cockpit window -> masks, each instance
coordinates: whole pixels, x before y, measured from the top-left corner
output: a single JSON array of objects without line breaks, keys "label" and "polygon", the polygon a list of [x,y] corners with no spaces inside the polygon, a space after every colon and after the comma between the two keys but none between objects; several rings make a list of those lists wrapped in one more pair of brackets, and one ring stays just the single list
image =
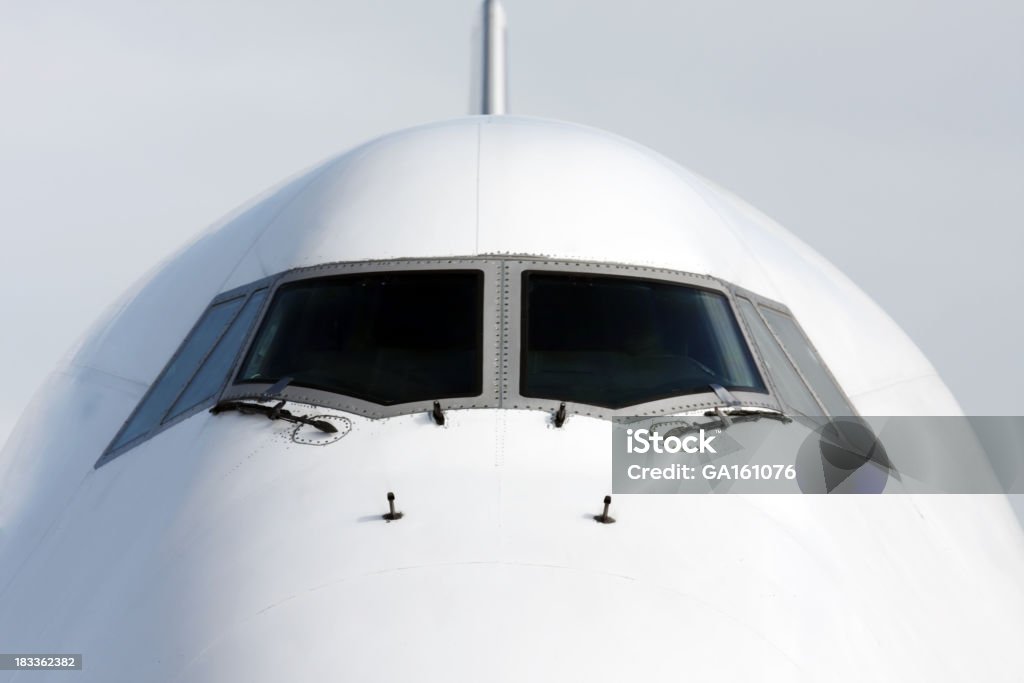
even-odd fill
[{"label": "cockpit window", "polygon": [[835,416],[850,416],[856,414],[842,391],[833,379],[815,350],[793,319],[767,307],[761,306],[760,309],[771,330],[781,342],[830,415]]},{"label": "cockpit window", "polygon": [[482,392],[483,272],[474,270],[449,271],[392,271],[338,276],[283,284],[277,291],[245,359],[237,381],[243,383],[273,383],[290,376],[290,385],[327,391],[384,405],[436,399],[476,396]]},{"label": "cockpit window", "polygon": [[211,403],[224,384],[261,307],[267,292],[266,288],[250,293],[229,293],[227,297],[210,305],[98,461],[98,465],[110,460],[123,448],[155,433],[178,418]]},{"label": "cockpit window", "polygon": [[720,389],[727,389],[744,406],[780,407],[806,416],[853,414],[851,405],[810,342],[782,304],[741,292],[711,277],[636,266],[504,256],[320,264],[279,273],[216,295],[96,463],[97,467],[220,401],[283,399],[376,418],[433,410],[478,408],[549,409],[564,401],[567,410],[600,417],[635,411],[669,414],[702,410],[730,399]]},{"label": "cockpit window", "polygon": [[773,379],[781,399],[788,408],[806,416],[820,416],[824,414],[822,408],[809,390],[777,341],[750,301],[741,297],[737,301],[741,315],[749,327],[770,375]]},{"label": "cockpit window", "polygon": [[187,387],[180,395],[168,414],[172,418],[197,406],[212,400],[227,378],[236,360],[245,337],[249,333],[266,297],[267,289],[262,289],[257,291],[250,297],[234,322],[207,357]]},{"label": "cockpit window", "polygon": [[523,396],[575,402],[615,409],[675,396],[707,392],[714,383],[730,390],[768,393],[724,294],[679,284],[630,277],[527,271],[523,273],[523,326],[520,391]]}]

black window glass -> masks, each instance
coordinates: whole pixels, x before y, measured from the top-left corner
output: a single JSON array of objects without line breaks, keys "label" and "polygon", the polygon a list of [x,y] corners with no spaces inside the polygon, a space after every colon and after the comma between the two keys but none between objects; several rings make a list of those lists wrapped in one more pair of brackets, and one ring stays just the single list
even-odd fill
[{"label": "black window glass", "polygon": [[141,436],[160,424],[171,406],[207,355],[223,334],[243,304],[244,298],[239,297],[210,307],[191,332],[109,448],[113,450]]},{"label": "black window glass", "polygon": [[752,337],[761,352],[762,358],[770,374],[774,381],[783,403],[790,409],[807,416],[819,416],[823,414],[822,409],[786,356],[783,350],[753,306],[748,300],[739,297],[738,304],[740,313],[750,329]]},{"label": "black window glass", "polygon": [[342,394],[385,405],[446,398],[477,396],[482,392],[482,271],[417,271],[350,275],[289,283],[278,289],[239,374],[238,382],[273,382],[291,376],[291,384]]},{"label": "black window glass", "polygon": [[615,409],[679,395],[710,391],[710,384],[718,384],[730,390],[766,391],[725,295],[688,286],[636,278],[526,271],[524,277],[521,393],[525,396],[576,402]]},{"label": "black window glass", "polygon": [[826,369],[824,363],[810,344],[806,337],[791,318],[771,309],[760,307],[770,328],[779,339],[831,416],[849,416],[854,414],[852,408]]},{"label": "black window glass", "polygon": [[166,419],[170,419],[196,406],[211,400],[221,388],[237,358],[242,345],[266,297],[267,289],[262,289],[253,293],[242,310],[206,359],[188,386],[175,403]]}]

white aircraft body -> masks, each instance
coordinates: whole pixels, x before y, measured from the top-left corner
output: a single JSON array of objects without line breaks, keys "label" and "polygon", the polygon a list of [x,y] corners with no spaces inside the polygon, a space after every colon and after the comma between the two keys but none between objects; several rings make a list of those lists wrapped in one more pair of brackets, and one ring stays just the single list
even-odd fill
[{"label": "white aircraft body", "polygon": [[[124,295],[72,351],[32,402],[0,457],[0,651],[82,653],[82,671],[0,672],[0,680],[165,681],[1019,681],[1024,673],[1015,654],[1024,630],[1024,543],[1005,496],[616,495],[609,525],[594,522],[611,487],[611,416],[696,413],[738,401],[751,409],[829,415],[842,403],[861,415],[959,415],[960,408],[932,366],[899,327],[845,276],[787,231],[723,190],[649,149],[602,131],[562,122],[487,113],[401,131],[364,144],[288,181],[219,222]],[[651,383],[665,359],[653,351],[651,311],[627,304],[640,301],[705,316],[677,385]],[[390,491],[401,518],[384,520]]]}]

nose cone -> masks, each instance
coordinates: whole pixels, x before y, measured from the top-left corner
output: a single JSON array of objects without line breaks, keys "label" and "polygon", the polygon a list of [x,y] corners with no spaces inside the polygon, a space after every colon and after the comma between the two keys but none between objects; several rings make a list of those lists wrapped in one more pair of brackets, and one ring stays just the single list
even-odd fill
[{"label": "nose cone", "polygon": [[[736,596],[758,593],[763,579],[746,570],[733,577],[711,575],[719,559],[710,549],[724,542],[709,529],[679,522],[679,507],[663,497],[618,497],[611,504],[618,523],[604,526],[593,521],[608,490],[610,424],[577,416],[562,430],[552,428],[549,416],[538,412],[451,411],[444,429],[420,415],[381,421],[357,420],[351,433],[329,450],[284,450],[273,456],[277,474],[266,474],[224,502],[225,514],[213,516],[222,531],[208,545],[212,554],[234,558],[229,565],[200,561],[217,573],[195,575],[206,613],[218,623],[189,646],[199,655],[181,664],[179,680],[504,681],[671,681],[802,680],[792,660],[792,642],[779,643],[770,625],[781,623],[758,613],[763,600],[721,599],[724,585],[734,585]],[[399,521],[384,522],[388,491],[396,492],[396,509],[405,513]],[[660,506],[653,514],[636,508],[646,502]],[[683,517],[697,518],[697,507]]]},{"label": "nose cone", "polygon": [[254,614],[218,639],[182,672],[182,681],[252,680],[447,681],[676,681],[805,680],[805,674],[767,637],[692,595],[613,574],[551,566],[498,563],[474,563],[443,566],[405,567],[310,588]]}]

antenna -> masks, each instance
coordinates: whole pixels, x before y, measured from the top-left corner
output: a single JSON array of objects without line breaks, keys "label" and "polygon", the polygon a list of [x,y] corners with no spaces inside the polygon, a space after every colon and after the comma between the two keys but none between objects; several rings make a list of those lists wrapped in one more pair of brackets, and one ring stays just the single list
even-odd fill
[{"label": "antenna", "polygon": [[506,38],[506,15],[500,0],[484,0],[482,7],[482,46],[481,90],[479,103],[480,109],[479,113],[486,115],[499,115],[507,113],[507,61]]}]

